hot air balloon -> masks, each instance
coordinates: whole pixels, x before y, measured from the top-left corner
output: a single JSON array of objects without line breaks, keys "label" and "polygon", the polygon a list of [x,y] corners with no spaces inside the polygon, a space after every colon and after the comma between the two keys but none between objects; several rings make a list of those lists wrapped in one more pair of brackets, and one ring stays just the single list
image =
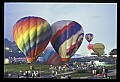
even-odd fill
[{"label": "hot air balloon", "polygon": [[63,62],[60,56],[61,55],[57,55],[59,54],[51,47],[47,47],[44,51],[43,53],[43,57],[42,55],[44,63],[48,65],[52,65],[57,66],[58,65],[62,65],[66,62]]},{"label": "hot air balloon", "polygon": [[85,36],[86,39],[89,43],[89,45],[92,40],[93,38],[94,37],[92,33],[87,33]]},{"label": "hot air balloon", "polygon": [[90,52],[90,53],[94,53],[93,48],[93,44],[88,44],[88,46],[87,47]]},{"label": "hot air balloon", "polygon": [[93,51],[99,56],[101,56],[104,52],[105,46],[101,43],[95,43],[93,46]]},{"label": "hot air balloon", "polygon": [[27,61],[30,63],[36,60],[37,58],[40,54],[41,53],[42,53],[48,44],[52,35],[52,30],[49,23],[44,19],[40,17],[28,16],[29,17],[24,17],[17,21],[13,28],[13,35],[15,42],[20,50],[24,53],[27,58]]},{"label": "hot air balloon", "polygon": [[61,20],[59,21],[58,21],[52,24],[51,29],[52,27],[52,32],[53,32],[52,34],[51,43],[56,52],[58,53],[64,62],[70,61],[68,60],[73,56],[80,46],[83,40],[84,35],[84,31],[81,25],[78,23],[74,21],[70,20]]}]

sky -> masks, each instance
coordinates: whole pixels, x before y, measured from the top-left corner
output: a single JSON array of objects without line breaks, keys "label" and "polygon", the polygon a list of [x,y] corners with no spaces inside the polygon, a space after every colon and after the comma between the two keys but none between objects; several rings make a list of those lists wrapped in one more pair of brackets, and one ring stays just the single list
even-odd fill
[{"label": "sky", "polygon": [[[72,20],[77,22],[83,27],[84,33],[84,37],[83,41],[81,45],[77,51],[76,54],[90,54],[90,53],[87,48],[88,42],[85,38],[85,34],[90,33],[92,33],[94,36],[93,40],[89,43],[93,44],[98,43],[103,43],[105,46],[105,52],[110,52],[112,49],[117,48],[117,3],[50,3],[36,2],[38,3],[32,2],[8,2],[4,3],[4,38],[6,38],[10,40],[10,41],[14,41],[13,36],[13,27],[16,22],[20,19],[27,16],[35,16],[40,17],[46,19],[49,24],[51,25],[55,22],[61,20]],[[47,46],[51,46],[50,42]]]}]

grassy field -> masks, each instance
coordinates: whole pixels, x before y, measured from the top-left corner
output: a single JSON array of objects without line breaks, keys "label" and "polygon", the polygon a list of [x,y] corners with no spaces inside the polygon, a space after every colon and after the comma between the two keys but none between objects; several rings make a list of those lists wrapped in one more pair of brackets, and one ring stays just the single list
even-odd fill
[{"label": "grassy field", "polygon": [[[4,65],[4,73],[6,70],[6,68],[9,73],[11,71],[19,73],[20,70],[24,71],[28,70],[33,71],[35,70],[35,71],[39,70],[43,70],[46,74],[50,75],[52,73],[48,70],[50,66],[51,65],[43,65],[39,63],[35,63],[31,64],[26,64],[20,65],[21,64],[15,65],[12,64]],[[78,73],[69,74],[73,77],[81,77],[86,76],[90,76],[93,74],[87,73],[80,73],[76,72]],[[116,64],[108,64],[110,65],[106,65],[108,69],[109,70],[116,69]],[[30,69],[30,65],[32,65],[34,68],[34,70],[32,70]],[[114,79],[117,77],[115,76],[110,77],[113,79]],[[60,78],[60,77],[59,76],[59,78]]]},{"label": "grassy field", "polygon": [[[39,63],[36,63],[32,64],[21,64],[23,65],[19,64],[14,65],[12,64],[4,65],[4,71],[5,73],[6,68],[8,72],[13,71],[13,72],[17,72],[17,74],[20,70],[24,71],[28,70],[32,71],[36,70],[34,71],[40,70],[44,70],[45,72],[49,72],[46,70],[48,70],[50,66],[48,65],[42,65]],[[31,66],[35,67],[34,68],[34,70],[31,70],[30,67]]]}]

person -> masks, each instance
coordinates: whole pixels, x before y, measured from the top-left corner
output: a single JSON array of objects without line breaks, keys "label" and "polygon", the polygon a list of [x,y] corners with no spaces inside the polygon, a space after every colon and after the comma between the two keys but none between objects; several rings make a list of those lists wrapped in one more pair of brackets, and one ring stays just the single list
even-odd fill
[{"label": "person", "polygon": [[7,68],[5,72],[5,77],[8,77],[8,73]]},{"label": "person", "polygon": [[68,75],[68,79],[71,79],[71,75]]},{"label": "person", "polygon": [[107,78],[108,69],[106,67],[105,72],[105,77]]},{"label": "person", "polygon": [[33,68],[30,64],[30,70],[33,70]]},{"label": "person", "polygon": [[25,71],[25,75],[28,79],[28,70]]},{"label": "person", "polygon": [[61,76],[61,79],[63,79],[63,76]]},{"label": "person", "polygon": [[34,78],[35,77],[34,72],[33,70],[32,74],[32,78]]}]

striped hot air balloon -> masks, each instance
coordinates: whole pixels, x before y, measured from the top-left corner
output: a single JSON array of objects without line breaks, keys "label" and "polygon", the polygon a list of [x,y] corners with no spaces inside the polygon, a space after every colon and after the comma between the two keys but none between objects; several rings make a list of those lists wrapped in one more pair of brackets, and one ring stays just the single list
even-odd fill
[{"label": "striped hot air balloon", "polygon": [[48,44],[50,40],[52,34],[52,30],[49,23],[44,19],[40,17],[28,16],[29,17],[24,17],[17,21],[13,28],[13,36],[16,43],[19,49],[24,53],[27,58],[28,63],[29,62],[32,62],[36,60],[36,59],[44,50]]},{"label": "striped hot air balloon", "polygon": [[64,63],[61,58],[59,54],[51,47],[47,47],[44,51],[43,56],[42,55],[44,63],[48,65],[52,65],[56,66],[59,65],[63,65]]},{"label": "striped hot air balloon", "polygon": [[73,56],[80,46],[83,40],[84,34],[84,32],[82,26],[78,23],[74,21],[70,20],[61,20],[59,21],[58,21],[52,24],[51,29],[52,27],[52,32],[53,32],[52,34],[51,43],[56,52],[58,53],[64,62],[70,61],[68,60]]}]

